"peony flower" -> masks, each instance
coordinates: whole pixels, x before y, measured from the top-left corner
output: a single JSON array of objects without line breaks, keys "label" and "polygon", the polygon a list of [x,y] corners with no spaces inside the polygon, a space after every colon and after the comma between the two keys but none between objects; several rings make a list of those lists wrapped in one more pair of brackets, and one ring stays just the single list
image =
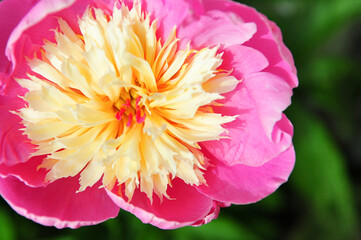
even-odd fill
[{"label": "peony flower", "polygon": [[227,0],[145,0],[141,1],[91,0],[5,0],[0,3],[1,48],[0,59],[0,194],[16,212],[38,223],[49,226],[74,228],[98,223],[117,216],[120,208],[132,213],[144,222],[166,229],[205,224],[217,217],[220,207],[256,202],[272,193],[287,180],[293,168],[295,156],[292,143],[293,127],[283,112],[291,102],[292,90],[298,83],[292,56],[282,41],[281,32],[275,24],[252,8]]}]

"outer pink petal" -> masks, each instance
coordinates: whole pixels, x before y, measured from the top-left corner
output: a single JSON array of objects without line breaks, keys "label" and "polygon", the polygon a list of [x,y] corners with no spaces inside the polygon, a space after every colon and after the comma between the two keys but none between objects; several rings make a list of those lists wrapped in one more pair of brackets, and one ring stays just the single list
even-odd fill
[{"label": "outer pink petal", "polygon": [[[244,80],[232,93],[226,94],[226,100],[221,108],[214,108],[216,112],[220,112],[225,115],[239,115],[236,120],[230,123],[225,126],[229,139],[224,139],[217,141],[202,142],[201,146],[228,165],[241,164],[252,166],[259,166],[274,158],[292,145],[292,141],[293,129],[291,123],[284,117],[282,119],[282,112],[290,103],[291,90],[287,83],[275,75],[261,72],[252,74],[245,75]],[[283,137],[274,138],[273,135],[280,135]]]},{"label": "outer pink petal", "polygon": [[218,216],[218,206],[214,205],[214,201],[200,193],[193,187],[184,183],[183,180],[175,179],[172,184],[174,186],[169,188],[167,192],[171,200],[164,198],[162,203],[157,196],[153,196],[153,203],[151,203],[147,196],[138,189],[135,192],[132,199],[129,203],[123,198],[118,196],[114,188],[112,192],[108,191],[109,195],[118,206],[132,213],[136,216],[144,223],[149,223],[163,229],[172,229],[195,224],[197,225],[203,222],[205,223],[210,221]]},{"label": "outer pink petal", "polygon": [[179,27],[178,35],[182,40],[183,45],[191,42],[192,48],[198,49],[219,45],[225,48],[234,45],[242,44],[250,39],[256,31],[258,27],[253,23],[244,23],[240,17],[234,14],[228,14],[214,10],[215,11],[210,11],[205,15],[193,17],[192,21],[183,22]]},{"label": "outer pink petal", "polygon": [[292,56],[290,52],[284,44],[282,40],[281,30],[271,21],[251,7],[228,0],[207,0],[207,4],[204,4],[204,8],[206,12],[216,10],[222,11],[226,14],[232,13],[238,15],[246,22],[254,22],[257,26],[257,32],[250,41],[246,42],[245,45],[256,49],[263,53],[267,58],[269,60],[270,66],[267,71],[277,74],[286,80],[292,88],[298,86],[298,80],[296,74],[296,70]]},{"label": "outer pink petal", "polygon": [[[1,31],[0,40],[0,72],[9,73],[10,69],[11,69],[11,65],[10,61],[6,58],[5,53],[5,48],[9,37],[12,31],[23,17],[29,10],[32,6],[38,2],[38,0],[24,0],[20,1],[14,0],[5,0],[0,3],[0,33]],[[1,78],[0,83],[1,85]]]},{"label": "outer pink petal", "polygon": [[[94,1],[68,0],[59,0],[55,1],[51,0],[42,0],[33,6],[16,27],[11,34],[8,41],[5,52],[6,56],[10,59],[13,64],[12,75],[18,78],[25,77],[25,72],[31,72],[27,64],[26,57],[32,58],[37,50],[38,51],[43,44],[45,39],[52,41],[55,35],[52,29],[56,29],[58,26],[58,22],[57,18],[60,17],[67,21],[72,28],[77,31],[78,27],[77,21],[83,14],[87,6]],[[12,89],[6,85],[6,92],[10,92]],[[7,84],[11,82],[10,80]]]},{"label": "outer pink petal", "polygon": [[26,32],[26,30],[32,27],[37,24],[47,16],[52,13],[59,11],[69,6],[75,2],[75,0],[60,0],[56,1],[48,0],[42,0],[33,6],[28,13],[24,17],[17,26],[12,32],[9,38],[6,50],[5,52],[8,57],[15,65],[17,61],[15,49],[21,47],[17,45],[18,40],[23,36],[29,35],[33,39],[30,39],[34,41],[38,40],[37,44],[42,44],[45,36],[46,37],[52,36],[51,29],[55,29],[56,25],[54,25],[57,20],[55,19],[48,19],[47,27],[42,24],[36,26],[36,31],[42,34],[35,34],[32,32]]},{"label": "outer pink petal", "polygon": [[26,185],[15,177],[10,176],[6,178],[0,178],[0,192],[2,196],[16,212],[40,224],[48,226],[54,226],[58,228],[65,228],[63,227],[76,228],[86,225],[93,225],[117,216],[119,209],[110,199],[103,188],[99,189],[100,184],[97,184],[90,188],[88,188],[84,191],[79,193],[74,193],[79,189],[78,178],[72,178],[62,179],[43,187],[33,188]]},{"label": "outer pink petal", "polygon": [[289,149],[282,153],[277,157],[261,166],[257,167],[252,167],[240,164],[229,167],[216,158],[210,155],[205,155],[211,159],[211,161],[214,166],[207,169],[205,176],[208,186],[203,185],[196,188],[204,194],[218,201],[236,204],[244,204],[256,202],[272,193],[283,183],[287,180],[294,166],[295,157],[294,148],[290,147]]},{"label": "outer pink petal", "polygon": [[269,73],[263,72],[245,75],[245,79],[244,84],[247,90],[254,102],[255,107],[263,128],[268,136],[271,137],[271,136],[275,123],[279,121],[282,117],[282,113],[291,103],[292,90],[286,82],[282,79],[275,75]]},{"label": "outer pink petal", "polygon": [[9,166],[4,164],[0,164],[0,175],[2,178],[6,178],[8,176],[14,176],[20,180],[25,184],[30,187],[42,187],[46,185],[45,183],[45,179],[47,171],[44,169],[38,169],[38,166],[42,163],[43,159],[42,155],[36,157],[30,158],[29,160],[23,163],[19,163],[15,165]]}]

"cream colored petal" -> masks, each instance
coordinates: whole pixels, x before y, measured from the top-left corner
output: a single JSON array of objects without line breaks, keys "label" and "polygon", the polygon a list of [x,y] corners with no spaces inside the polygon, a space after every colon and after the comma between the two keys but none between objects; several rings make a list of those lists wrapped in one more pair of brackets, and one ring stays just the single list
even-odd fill
[{"label": "cream colored petal", "polygon": [[218,77],[216,76],[207,81],[202,85],[205,91],[210,92],[216,92],[221,94],[229,92],[234,90],[237,86],[240,81],[235,78],[236,77],[230,76],[222,76]]},{"label": "cream colored petal", "polygon": [[25,124],[26,126],[25,132],[29,137],[31,139],[35,141],[41,141],[53,138],[57,136],[65,133],[74,127],[74,126],[63,122],[54,120],[54,121],[49,120],[49,121],[29,125]]},{"label": "cream colored petal", "polygon": [[60,72],[50,64],[35,58],[30,61],[29,64],[33,72],[37,73],[47,79],[56,84],[65,90],[68,90],[70,86],[71,87],[73,86],[70,81],[67,80],[61,72]]},{"label": "cream colored petal", "polygon": [[92,78],[93,78],[95,82],[97,82],[104,76],[108,74],[113,73],[115,77],[116,72],[114,66],[111,61],[107,58],[104,49],[95,48],[91,50],[84,53],[84,56],[87,62],[87,63],[92,71]]},{"label": "cream colored petal", "polygon": [[79,192],[83,191],[87,188],[85,187],[90,187],[100,180],[105,171],[105,167],[102,163],[101,159],[102,159],[101,153],[99,152],[98,152],[81,173],[79,180],[80,181],[80,185]]},{"label": "cream colored petal", "polygon": [[58,18],[58,22],[60,29],[63,33],[63,34],[67,36],[71,42],[76,44],[80,47],[82,47],[84,46],[83,42],[78,36],[71,28],[67,23],[67,22],[62,19],[63,18]]},{"label": "cream colored petal", "polygon": [[96,94],[94,90],[90,87],[89,78],[90,77],[87,78],[83,75],[88,74],[86,75],[90,74],[80,70],[86,70],[73,59],[69,59],[68,61],[63,62],[61,70],[62,70],[62,73],[76,85],[78,90],[80,90],[84,95],[90,99],[99,100],[99,98]]}]

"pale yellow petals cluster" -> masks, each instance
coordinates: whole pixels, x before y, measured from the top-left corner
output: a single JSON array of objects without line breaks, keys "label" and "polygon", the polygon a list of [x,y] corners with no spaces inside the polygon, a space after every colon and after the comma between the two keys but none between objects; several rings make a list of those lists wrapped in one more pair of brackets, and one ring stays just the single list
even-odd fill
[{"label": "pale yellow petals cluster", "polygon": [[154,193],[160,197],[167,196],[166,191],[173,178],[179,178],[189,185],[205,184],[202,171],[207,166],[198,144],[200,142],[220,139],[225,130],[222,125],[235,119],[230,116],[222,116],[213,112],[212,107],[219,100],[223,98],[222,94],[234,89],[239,81],[218,69],[222,62],[221,54],[217,54],[217,48],[206,48],[196,52],[188,47],[180,50],[175,28],[165,41],[156,37],[157,23],[141,11],[141,5],[135,4],[131,10],[124,6],[114,8],[111,16],[96,8],[89,8],[79,22],[80,33],[75,33],[63,19],[59,19],[59,29],[55,30],[55,42],[46,41],[39,56],[29,60],[31,70],[37,74],[28,75],[28,79],[19,79],[18,82],[30,91],[23,97],[29,105],[16,113],[23,119],[24,131],[37,147],[37,151],[33,155],[48,155],[40,167],[48,169],[47,180],[52,181],[80,174],[80,192],[102,179],[103,186],[111,189],[116,184],[121,185],[126,196],[130,199],[137,187],[151,199]]}]

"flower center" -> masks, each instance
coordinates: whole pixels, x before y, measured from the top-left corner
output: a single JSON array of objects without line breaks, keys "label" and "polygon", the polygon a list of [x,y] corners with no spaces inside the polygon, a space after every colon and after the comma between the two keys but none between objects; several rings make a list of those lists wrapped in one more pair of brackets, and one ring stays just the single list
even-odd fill
[{"label": "flower center", "polygon": [[132,126],[133,118],[135,118],[135,122],[140,124],[144,122],[146,116],[141,104],[142,97],[138,95],[135,99],[130,96],[128,97],[130,98],[123,99],[125,98],[120,98],[114,105],[114,106],[117,110],[116,109],[116,114],[115,116],[117,120],[121,121],[123,118],[123,116],[127,118],[127,122],[126,126],[128,127]]},{"label": "flower center", "polygon": [[233,90],[239,81],[224,71],[218,69],[222,62],[221,54],[217,54],[217,48],[205,48],[199,51],[190,49],[189,45],[184,49],[180,49],[174,28],[165,43],[156,36],[156,21],[151,21],[147,14],[142,13],[140,3],[135,3],[130,11],[124,4],[119,8],[115,6],[111,15],[107,15],[101,9],[89,8],[79,22],[79,32],[74,31],[63,19],[59,19],[59,29],[55,31],[55,42],[45,41],[39,56],[29,61],[32,72],[37,74],[28,74],[28,79],[18,79],[19,83],[28,90],[24,98],[29,104],[17,113],[23,120],[25,132],[37,148],[34,156],[44,155],[44,162],[38,167],[48,169],[47,182],[80,174],[80,192],[101,180],[104,186],[110,189],[119,184],[124,191],[129,201],[137,187],[152,200],[154,192],[161,198],[167,195],[166,190],[173,178],[181,178],[186,184],[197,185],[204,184],[203,171],[207,166],[198,143],[220,139],[224,131],[223,124],[233,121],[235,117],[221,115],[214,112],[212,106],[220,104],[215,101],[223,98],[222,94]]}]

